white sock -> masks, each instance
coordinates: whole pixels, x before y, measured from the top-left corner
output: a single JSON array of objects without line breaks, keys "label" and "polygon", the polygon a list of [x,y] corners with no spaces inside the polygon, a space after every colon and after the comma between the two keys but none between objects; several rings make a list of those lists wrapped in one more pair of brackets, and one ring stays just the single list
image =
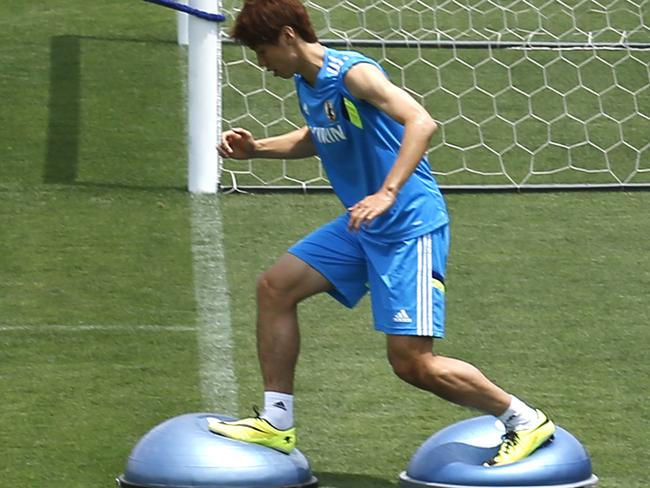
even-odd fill
[{"label": "white sock", "polygon": [[285,430],[293,427],[294,422],[293,409],[293,395],[289,394],[271,391],[264,391],[264,408],[260,416],[276,428],[280,430]]},{"label": "white sock", "polygon": [[532,408],[513,395],[511,395],[511,401],[510,405],[506,411],[497,418],[502,421],[508,431],[528,430],[537,426],[539,422],[536,410]]}]

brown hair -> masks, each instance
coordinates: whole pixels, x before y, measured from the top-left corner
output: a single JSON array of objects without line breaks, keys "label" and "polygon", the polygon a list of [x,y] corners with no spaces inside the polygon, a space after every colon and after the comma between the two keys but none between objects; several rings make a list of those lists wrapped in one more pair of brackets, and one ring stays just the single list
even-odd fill
[{"label": "brown hair", "polygon": [[230,34],[231,38],[253,49],[261,44],[277,44],[282,28],[286,26],[292,27],[303,40],[310,43],[318,41],[306,9],[300,0],[245,0],[243,7],[236,19]]}]

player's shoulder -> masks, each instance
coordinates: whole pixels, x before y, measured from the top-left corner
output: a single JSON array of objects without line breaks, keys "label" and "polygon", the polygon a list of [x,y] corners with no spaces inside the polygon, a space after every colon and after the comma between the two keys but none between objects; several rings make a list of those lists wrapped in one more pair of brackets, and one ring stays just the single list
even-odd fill
[{"label": "player's shoulder", "polygon": [[326,48],[326,57],[327,61],[331,61],[337,64],[341,65],[360,59],[367,57],[365,55],[357,51],[349,50],[339,50],[331,48]]},{"label": "player's shoulder", "polygon": [[328,75],[332,77],[340,77],[345,76],[350,69],[358,65],[365,64],[373,65],[377,67],[380,67],[376,61],[369,57],[357,51],[343,51],[331,49],[328,49],[325,61],[326,65],[325,68]]}]

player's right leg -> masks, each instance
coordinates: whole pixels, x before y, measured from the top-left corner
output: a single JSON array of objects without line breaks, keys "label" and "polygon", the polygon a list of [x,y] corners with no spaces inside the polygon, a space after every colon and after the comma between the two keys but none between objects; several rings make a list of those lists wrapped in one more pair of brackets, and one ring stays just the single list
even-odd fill
[{"label": "player's right leg", "polygon": [[297,257],[287,253],[259,277],[257,284],[257,337],[258,355],[264,383],[265,399],[270,396],[286,399],[271,404],[267,409],[266,400],[263,414],[234,421],[222,421],[216,418],[208,418],[209,428],[212,432],[234,439],[263,445],[287,453],[294,449],[296,442],[296,433],[293,424],[292,399],[295,368],[299,352],[300,340],[297,316],[297,304],[302,300],[317,293],[330,290],[332,286],[319,272]]},{"label": "player's right leg", "polygon": [[331,283],[319,272],[301,259],[287,252],[270,268],[259,277],[257,283],[257,334],[258,356],[262,372],[265,390],[289,393],[293,392],[294,373],[299,350],[299,331],[297,315],[297,304],[312,295],[328,291],[332,288]]},{"label": "player's right leg", "polygon": [[[239,440],[261,444],[288,453],[295,447],[296,435],[293,423],[293,383],[300,342],[297,314],[297,304],[308,297],[321,292],[328,292],[335,298],[348,307],[354,306],[366,292],[366,264],[355,236],[347,231],[347,219],[343,217],[331,222],[318,229],[293,246],[270,268],[261,275],[257,284],[257,335],[258,353],[265,389],[265,406],[261,415],[230,422],[211,419],[209,426],[213,432]],[[285,400],[270,402],[272,398]]]}]

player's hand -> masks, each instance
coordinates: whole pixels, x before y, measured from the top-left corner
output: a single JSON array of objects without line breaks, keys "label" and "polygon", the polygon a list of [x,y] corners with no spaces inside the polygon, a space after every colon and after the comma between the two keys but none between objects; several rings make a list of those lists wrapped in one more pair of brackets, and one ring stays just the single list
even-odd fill
[{"label": "player's hand", "polygon": [[349,213],[349,219],[348,228],[353,231],[358,231],[362,226],[368,226],[373,220],[387,211],[394,203],[396,198],[393,193],[382,188],[379,192],[368,196],[348,209]]},{"label": "player's hand", "polygon": [[227,131],[222,134],[220,143],[217,147],[218,152],[223,158],[245,159],[249,159],[253,157],[255,149],[255,140],[252,134],[247,130],[240,128],[234,128]]}]

